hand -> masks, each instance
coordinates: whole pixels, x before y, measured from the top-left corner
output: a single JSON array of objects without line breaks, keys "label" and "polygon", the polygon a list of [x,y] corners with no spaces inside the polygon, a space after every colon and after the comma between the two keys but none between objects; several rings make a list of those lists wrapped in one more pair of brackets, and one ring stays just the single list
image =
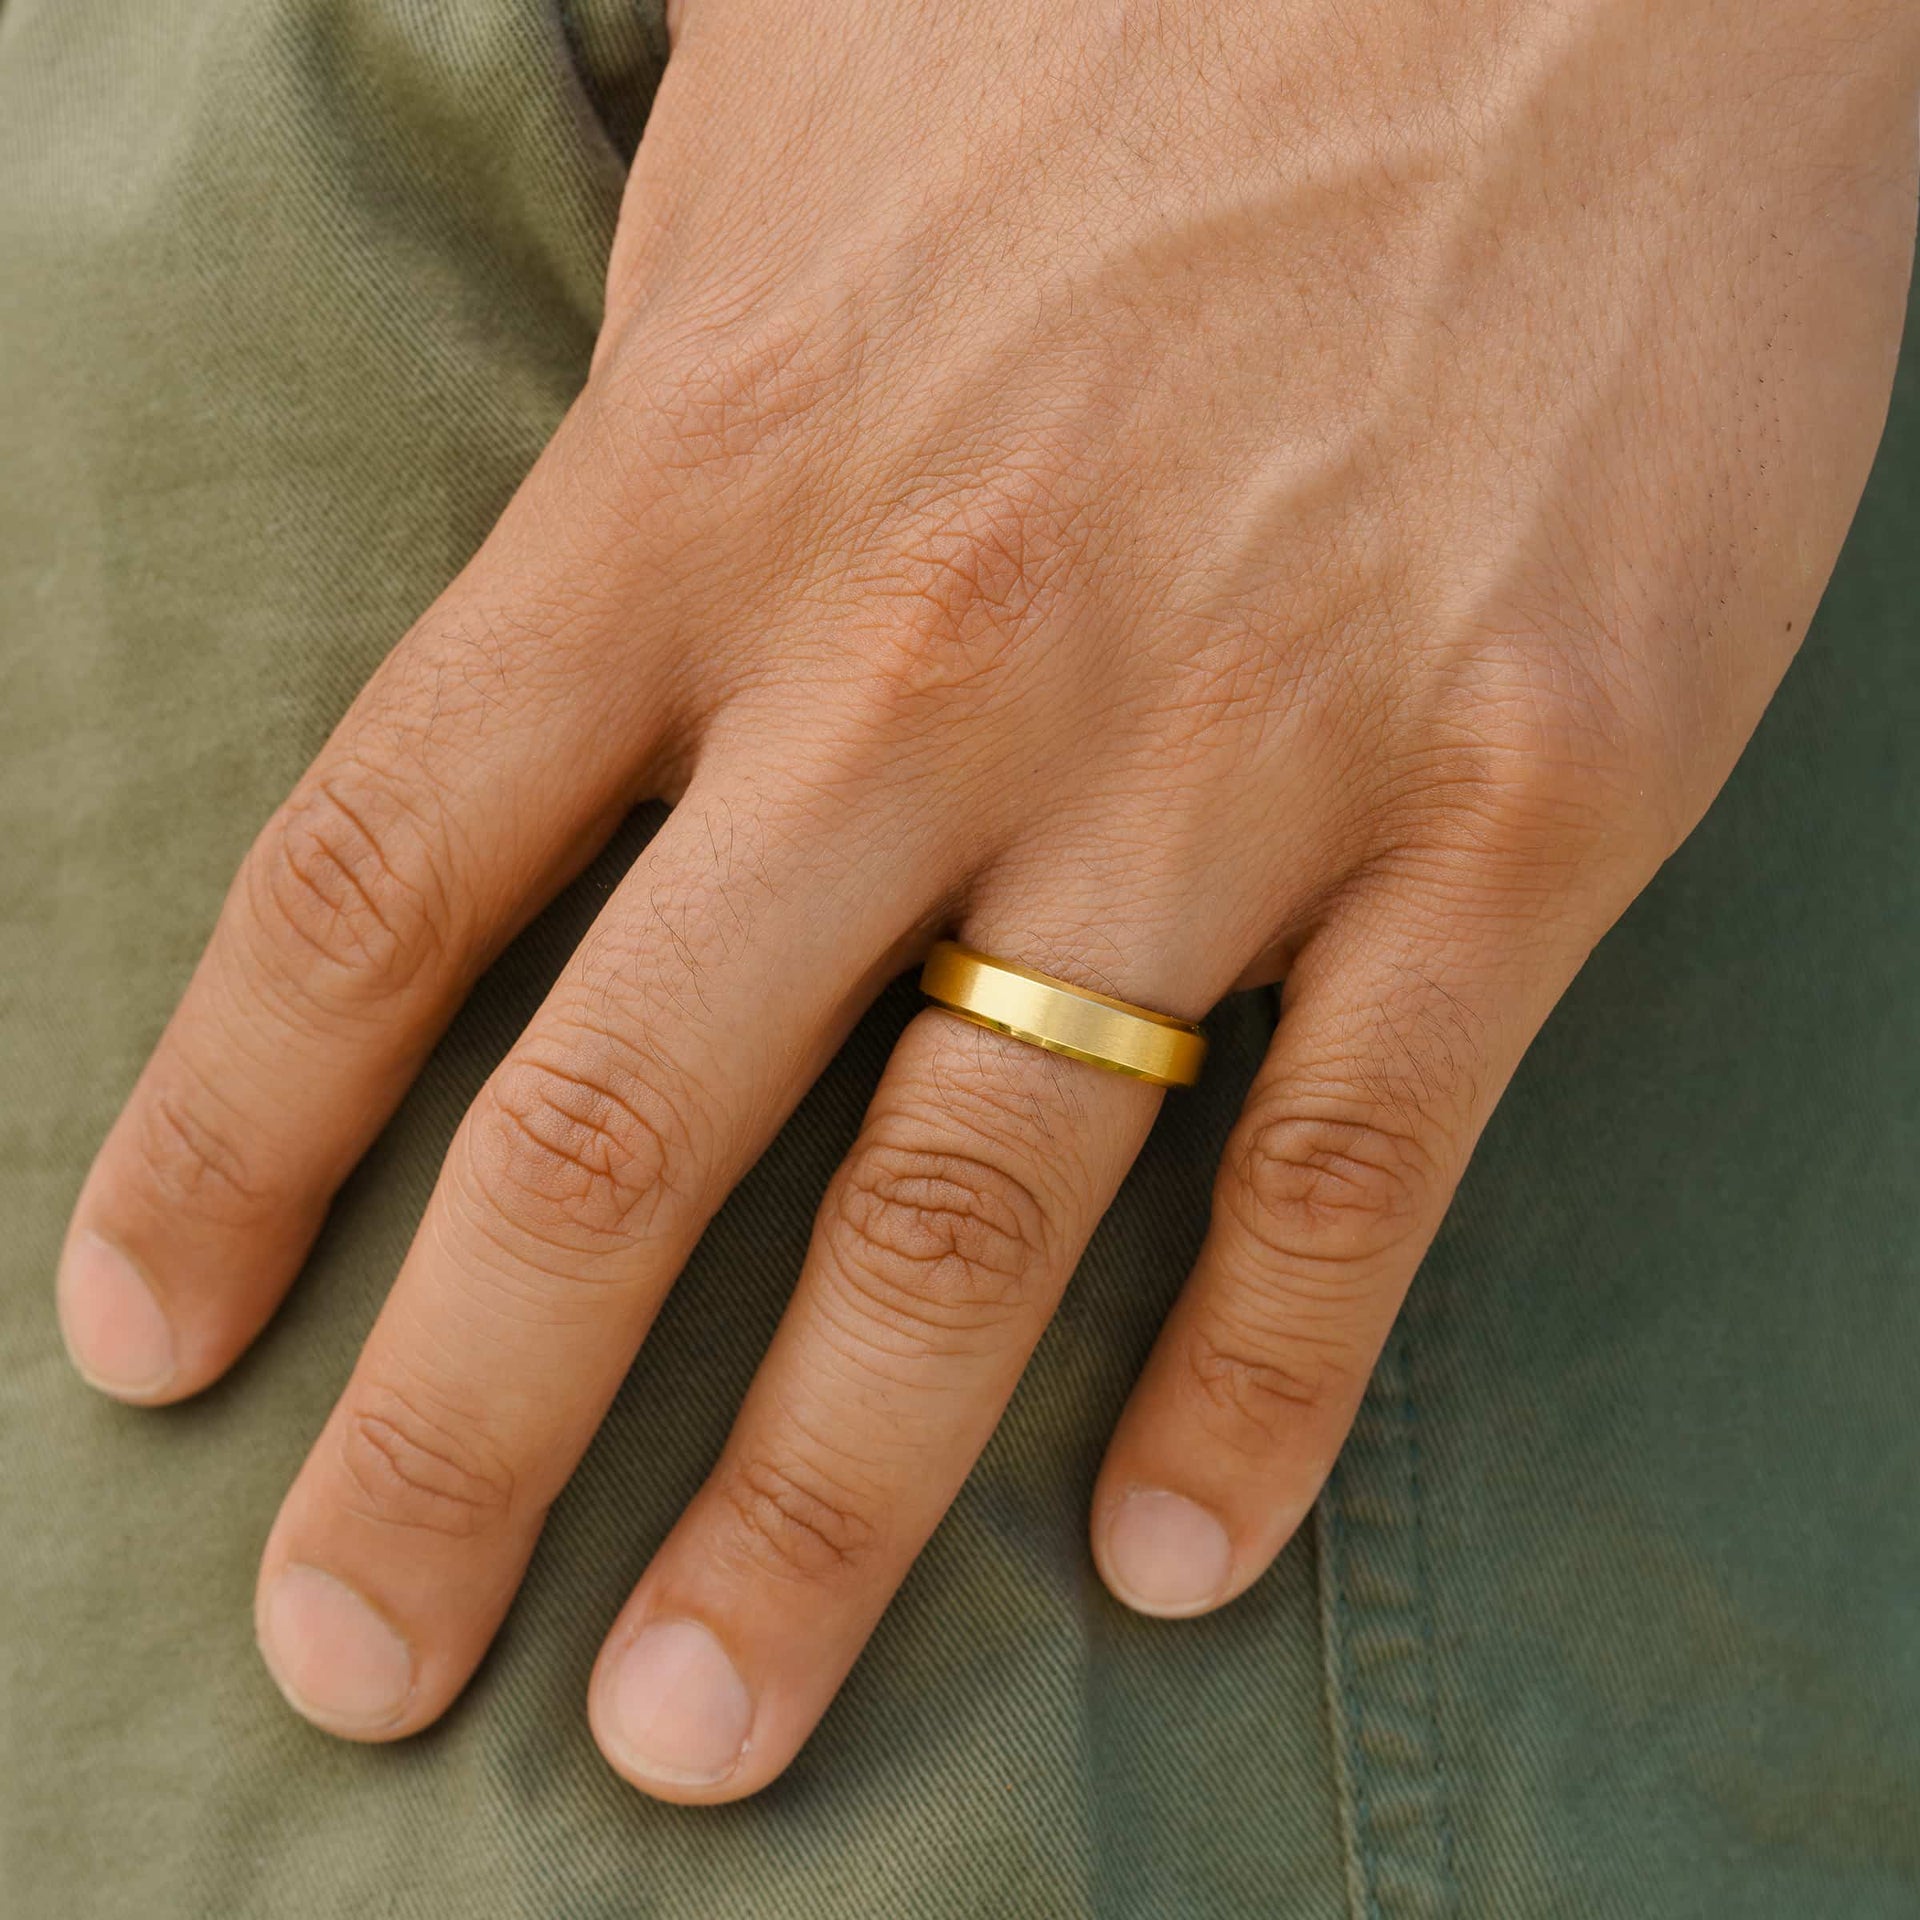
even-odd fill
[{"label": "hand", "polygon": [[[880,986],[939,934],[1184,1017],[1286,972],[1285,1018],[1221,1166],[1210,1236],[1117,1430],[1092,1503],[1092,1550],[1113,1592],[1147,1613],[1198,1614],[1254,1582],[1314,1501],[1402,1296],[1496,1097],[1585,954],[1704,809],[1758,718],[1814,608],[1866,473],[1890,384],[1913,228],[1920,18],[1904,0],[1339,0],[1034,0],[983,10],[892,0],[690,0],[628,194],[591,381],[483,550],[389,658],[248,856],[190,987],[85,1184],[62,1265],[62,1319],[78,1365],[105,1390],[152,1404],[194,1393],[235,1360],[292,1280],[327,1206],[481,969],[642,800],[678,803],[460,1127],[412,1251],[265,1549],[257,1622],[275,1676],[303,1714],[357,1739],[410,1734],[448,1707],[499,1625],[541,1527],[697,1235]],[[974,1459],[1159,1105],[1153,1090],[927,1011],[910,1028],[820,1213],[805,1271],[723,1455],[614,1624],[591,1689],[596,1735],[623,1774],[669,1799],[721,1801],[764,1786],[804,1741]]]}]

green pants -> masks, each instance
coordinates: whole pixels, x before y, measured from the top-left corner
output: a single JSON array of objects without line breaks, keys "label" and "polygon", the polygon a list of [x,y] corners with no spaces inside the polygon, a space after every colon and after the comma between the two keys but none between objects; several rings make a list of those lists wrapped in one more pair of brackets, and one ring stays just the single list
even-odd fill
[{"label": "green pants", "polygon": [[910,1006],[888,995],[707,1236],[549,1530],[496,1651],[442,1727],[392,1750],[333,1744],[284,1709],[251,1648],[250,1585],[267,1526],[398,1264],[454,1124],[652,824],[642,819],[498,964],[339,1203],[302,1284],[252,1356],[197,1402],[144,1415],[91,1396],[63,1363],[50,1297],[56,1245],[87,1162],[182,986],[240,853],[374,664],[480,540],[584,375],[623,172],[665,53],[653,8],[608,0],[0,0],[0,1913],[8,1920],[936,1916],[1910,1916],[1920,1911],[1920,655],[1920,354],[1909,354],[1876,478],[1808,648],[1720,804],[1588,966],[1526,1063],[1431,1254],[1316,1520],[1251,1594],[1212,1620],[1153,1624],[1108,1600],[1088,1567],[1083,1516],[1104,1437],[1199,1237],[1215,1155],[1273,1016],[1263,995],[1221,1009],[1208,1083],[1166,1111],[984,1461],[791,1776],[750,1804],[692,1813],[633,1794],[596,1757],[583,1718],[588,1666],[618,1603],[704,1472],[799,1267],[812,1209]]}]

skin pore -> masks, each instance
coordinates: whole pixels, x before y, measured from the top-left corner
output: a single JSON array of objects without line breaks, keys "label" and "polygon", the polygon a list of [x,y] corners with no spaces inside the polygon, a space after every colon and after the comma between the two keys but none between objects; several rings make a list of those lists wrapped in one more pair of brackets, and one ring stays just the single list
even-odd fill
[{"label": "skin pore", "polygon": [[[1899,0],[1059,0],[688,0],[626,198],[590,381],[486,544],[389,657],[248,855],[183,1000],[88,1176],[61,1261],[59,1308],[76,1365],[101,1389],[146,1405],[191,1395],[235,1361],[293,1282],[326,1209],[482,969],[644,799],[677,804],[464,1120],[388,1301],[266,1544],[256,1618],[265,1659],[299,1711],[348,1738],[402,1737],[446,1710],[499,1627],[542,1527],[696,1238],[876,992],[941,936],[1184,1018],[1285,972],[1285,1016],[1221,1164],[1208,1240],[1113,1437],[1090,1511],[1092,1554],[1116,1596],[1155,1615],[1204,1613],[1256,1581],[1312,1506],[1407,1286],[1501,1089],[1582,959],[1706,809],[1787,667],[1827,579],[1877,444],[1897,351],[1914,231],[1920,13]],[[739,1798],[776,1776],[805,1740],[969,1470],[1157,1110],[1159,1093],[927,1010],[910,1026],[821,1212],[790,1308],[710,1476],[610,1627],[588,1708],[608,1759],[640,1788],[686,1802]]]}]

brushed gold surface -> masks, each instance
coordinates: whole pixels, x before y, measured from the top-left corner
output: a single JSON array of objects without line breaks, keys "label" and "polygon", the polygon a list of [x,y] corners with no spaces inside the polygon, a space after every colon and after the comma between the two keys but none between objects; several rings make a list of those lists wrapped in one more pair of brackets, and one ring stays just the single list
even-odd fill
[{"label": "brushed gold surface", "polygon": [[921,990],[942,1008],[989,1029],[1070,1058],[1162,1086],[1190,1086],[1198,1077],[1208,1044],[1198,1027],[1103,994],[1065,983],[1015,963],[997,960],[950,941],[941,941],[930,951],[920,979]]}]

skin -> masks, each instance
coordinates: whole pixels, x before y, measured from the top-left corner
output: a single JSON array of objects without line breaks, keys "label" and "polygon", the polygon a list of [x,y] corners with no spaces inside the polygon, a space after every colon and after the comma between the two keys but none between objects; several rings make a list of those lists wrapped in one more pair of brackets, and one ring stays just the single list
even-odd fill
[{"label": "skin", "polygon": [[[1285,973],[1285,1017],[1220,1167],[1210,1235],[1113,1437],[1091,1506],[1091,1551],[1116,1595],[1151,1614],[1203,1613],[1258,1579],[1314,1501],[1405,1290],[1496,1098],[1581,960],[1707,807],[1791,660],[1862,488],[1890,390],[1913,236],[1920,17],[1906,0],[1027,0],[982,10],[905,0],[689,0],[626,201],[591,380],[482,551],[395,649],[246,859],[192,982],[85,1183],[58,1281],[69,1348],[96,1386],[146,1405],[191,1395],[235,1360],[293,1281],[324,1211],[482,968],[644,798],[679,803],[463,1122],[390,1298],[265,1547],[256,1620],[266,1661],[298,1710],[348,1738],[403,1737],[446,1710],[486,1649],[565,1483],[698,1233],[881,985],[942,935],[1185,1018]],[[753,1793],[804,1741],[983,1445],[1162,1096],[927,1010],[901,1040],[726,1449],[610,1630],[588,1707],[607,1758],[638,1787],[692,1803]]]}]

